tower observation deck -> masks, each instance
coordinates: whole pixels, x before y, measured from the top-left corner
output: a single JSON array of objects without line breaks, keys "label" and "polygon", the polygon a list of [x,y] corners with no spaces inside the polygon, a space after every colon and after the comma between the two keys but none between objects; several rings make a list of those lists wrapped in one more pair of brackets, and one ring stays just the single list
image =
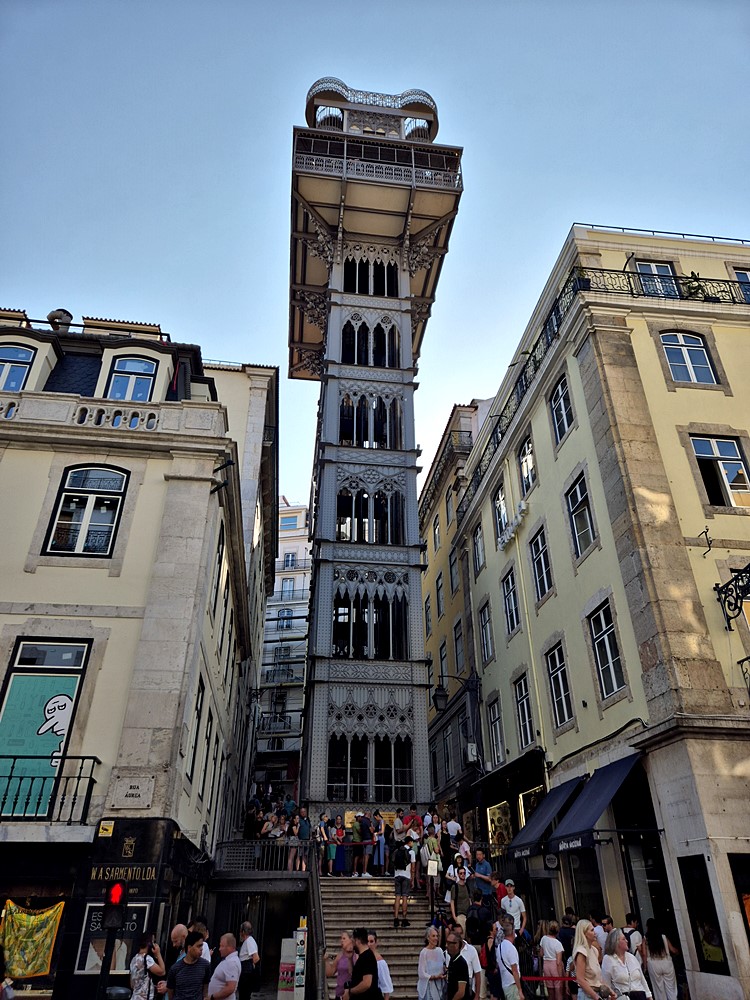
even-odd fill
[{"label": "tower observation deck", "polygon": [[293,129],[289,355],[289,377],[321,380],[312,500],[313,555],[302,794],[316,808],[374,804],[385,807],[426,801],[430,793],[427,736],[427,692],[429,677],[425,661],[420,582],[421,560],[416,488],[417,466],[413,402],[415,368],[462,191],[461,148],[435,144],[438,129],[437,106],[429,94],[415,89],[394,95],[353,90],[336,78],[322,78],[311,87],[306,100],[306,126]]}]

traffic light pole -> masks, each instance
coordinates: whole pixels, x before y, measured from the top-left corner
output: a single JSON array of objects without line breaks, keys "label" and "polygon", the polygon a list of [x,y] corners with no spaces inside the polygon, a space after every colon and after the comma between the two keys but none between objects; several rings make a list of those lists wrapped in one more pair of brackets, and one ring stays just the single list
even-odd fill
[{"label": "traffic light pole", "polygon": [[108,928],[104,953],[97,986],[96,1000],[106,1000],[106,991],[108,987],[113,955],[114,955],[115,943],[118,932],[117,928]]}]

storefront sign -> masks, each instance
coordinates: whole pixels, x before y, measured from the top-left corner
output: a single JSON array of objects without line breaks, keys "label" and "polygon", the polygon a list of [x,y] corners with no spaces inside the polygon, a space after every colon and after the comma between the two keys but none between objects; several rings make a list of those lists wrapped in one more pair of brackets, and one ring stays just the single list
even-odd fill
[{"label": "storefront sign", "polygon": [[[97,975],[101,972],[102,961],[106,944],[107,931],[102,927],[103,903],[88,903],[79,944],[75,973],[86,975]],[[145,903],[128,904],[125,926],[116,938],[111,967],[111,973],[128,973],[129,959],[140,936],[144,933],[148,916],[149,904]],[[111,876],[117,878],[123,876]]]},{"label": "storefront sign", "polygon": [[89,880],[107,882],[121,880],[128,882],[153,881],[157,880],[157,866],[153,865],[96,865],[91,868]]}]

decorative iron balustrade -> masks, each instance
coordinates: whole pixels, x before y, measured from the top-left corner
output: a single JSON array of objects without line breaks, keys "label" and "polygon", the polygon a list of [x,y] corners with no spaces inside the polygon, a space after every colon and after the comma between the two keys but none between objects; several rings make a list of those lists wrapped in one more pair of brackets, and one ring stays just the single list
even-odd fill
[{"label": "decorative iron balustrade", "polygon": [[714,588],[724,616],[727,630],[732,631],[731,621],[737,618],[742,614],[744,601],[750,597],[750,563],[742,569],[734,571],[730,580],[722,585],[716,584]]},{"label": "decorative iron balustrade", "polygon": [[[230,874],[237,874],[245,872],[255,872],[261,874],[269,872],[280,872],[288,870],[290,845],[278,841],[284,838],[271,838],[257,841],[246,840],[223,842],[217,845],[214,861],[215,872]],[[315,849],[315,845],[311,842],[296,849],[304,852],[306,856]],[[305,877],[305,872],[296,871],[294,875]]]},{"label": "decorative iron balustrade", "polygon": [[[302,666],[295,667],[290,665],[279,665],[265,668],[263,672],[262,681],[264,685],[301,684],[304,680],[304,662]],[[304,654],[298,658],[304,661]]]},{"label": "decorative iron balustrade", "polygon": [[0,821],[43,820],[50,822],[83,825],[87,823],[91,799],[95,784],[94,769],[102,762],[95,756],[42,757],[26,755],[0,755]]},{"label": "decorative iron balustrade", "polygon": [[[81,524],[75,524],[67,526],[58,525],[54,531],[50,546],[50,552],[74,552],[79,539]],[[108,553],[112,534],[113,526],[100,529],[89,528],[86,533],[86,539],[81,550],[82,554],[95,554],[104,555]]]},{"label": "decorative iron balustrade", "polygon": [[378,92],[369,92],[350,88],[338,78],[326,77],[315,82],[308,91],[306,99],[307,104],[318,94],[333,92],[337,93],[347,102],[351,103],[396,109],[400,109],[416,103],[422,103],[437,113],[437,107],[434,100],[427,92],[417,89],[408,90],[396,95],[390,95]]},{"label": "decorative iron balustrade", "polygon": [[495,424],[456,511],[457,524],[460,525],[504,437],[533,382],[547,353],[556,339],[563,321],[579,292],[592,292],[640,297],[750,305],[750,283],[720,279],[704,279],[694,273],[688,277],[679,275],[663,276],[588,267],[577,265],[570,272],[544,322],[541,330],[500,413],[494,416]]},{"label": "decorative iron balustrade", "polygon": [[427,487],[421,497],[419,506],[420,526],[420,531],[424,530],[423,521],[432,507],[437,492],[441,490],[445,472],[454,456],[459,454],[466,455],[471,451],[473,437],[471,431],[451,431],[444,448],[441,452]]},{"label": "decorative iron balustrade", "polygon": [[359,160],[296,153],[293,167],[300,171],[340,177],[358,177],[371,181],[403,184],[412,187],[441,188],[462,191],[463,187],[460,171],[455,172],[413,167],[402,165],[378,162],[367,162]]},{"label": "decorative iron balustrade", "polygon": [[286,557],[282,557],[275,560],[275,569],[277,572],[281,570],[288,570],[311,569],[311,559],[300,559],[294,556],[294,561],[289,562]]},{"label": "decorative iron balustrade", "polygon": [[[267,604],[283,603],[306,599],[309,597],[309,586],[302,588],[295,588],[292,590],[276,592],[268,597]],[[285,567],[289,569],[299,568],[299,564],[295,567]],[[283,565],[280,569],[284,569]]]},{"label": "decorative iron balustrade", "polygon": [[269,734],[297,733],[301,731],[301,712],[290,712],[288,713],[264,713],[260,715],[258,728],[260,733]]}]

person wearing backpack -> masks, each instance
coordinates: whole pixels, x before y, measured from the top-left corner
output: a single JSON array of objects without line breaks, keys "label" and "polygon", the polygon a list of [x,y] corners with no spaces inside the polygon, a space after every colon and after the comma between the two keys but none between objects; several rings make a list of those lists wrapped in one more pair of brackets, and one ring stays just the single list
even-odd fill
[{"label": "person wearing backpack", "polygon": [[410,923],[407,919],[408,905],[408,899],[411,886],[411,877],[412,863],[415,859],[415,854],[402,842],[397,842],[392,855],[395,891],[393,928],[402,927],[408,927]]},{"label": "person wearing backpack", "polygon": [[484,904],[481,890],[476,889],[472,896],[472,902],[466,913],[466,939],[477,948],[486,942],[492,920],[491,910]]},{"label": "person wearing backpack", "polygon": [[153,933],[146,933],[140,937],[138,950],[131,960],[129,971],[133,1000],[152,1000],[156,995],[156,987],[152,976],[165,976],[165,967],[158,944],[155,944]]},{"label": "person wearing backpack", "polygon": [[632,913],[626,913],[626,925],[621,929],[627,941],[629,951],[634,955],[641,966],[643,966],[644,944],[644,940],[639,928],[639,922],[637,917]]}]

